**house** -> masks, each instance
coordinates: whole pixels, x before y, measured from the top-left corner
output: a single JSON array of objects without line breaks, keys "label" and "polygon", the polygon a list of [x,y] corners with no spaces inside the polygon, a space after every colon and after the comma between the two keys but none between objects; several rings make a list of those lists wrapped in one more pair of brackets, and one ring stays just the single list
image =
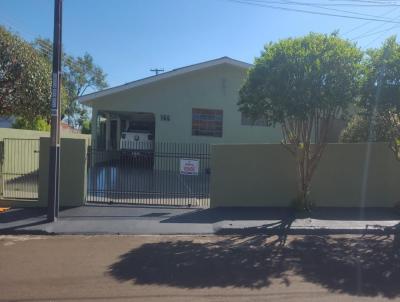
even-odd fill
[{"label": "house", "polygon": [[271,128],[261,125],[254,125],[238,111],[238,92],[243,82],[250,64],[225,57],[177,69],[83,96],[79,99],[81,103],[92,107],[92,138],[99,146],[103,146],[109,149],[118,148],[121,132],[127,128],[130,122],[135,121],[148,124],[148,128],[152,129],[156,142],[214,143],[246,143],[279,142],[281,137],[280,128]]},{"label": "house", "polygon": [[79,101],[84,104],[92,107],[92,139],[96,144],[97,148],[103,148],[109,150],[116,150],[120,147],[121,132],[125,131],[132,122],[140,123],[152,132],[155,142],[198,143],[216,144],[225,143],[277,143],[281,141],[281,127],[267,127],[263,121],[252,121],[238,110],[238,92],[244,81],[247,71],[252,65],[227,57],[217,59],[184,67],[93,93],[82,96]]},{"label": "house", "polygon": [[[278,143],[282,140],[281,127],[267,127],[262,120],[252,121],[238,110],[239,91],[246,77],[250,64],[225,57],[217,59],[180,68],[80,97],[79,102],[92,107],[92,144],[88,154],[88,200],[92,202],[110,202],[197,206],[206,206],[209,201],[210,176],[213,172],[210,144],[238,144]],[[155,142],[144,146],[140,144],[143,135],[154,138]],[[132,136],[139,144],[130,144],[133,148],[125,148],[126,136]],[[226,166],[237,157],[227,158]],[[123,133],[131,129],[133,133]]]},{"label": "house", "polygon": [[81,132],[80,130],[75,128],[71,126],[67,123],[63,121],[61,121],[60,126],[61,132],[64,133],[69,133],[80,134]]},{"label": "house", "polygon": [[13,123],[15,122],[15,118],[13,117],[0,117],[0,128],[12,128]]}]

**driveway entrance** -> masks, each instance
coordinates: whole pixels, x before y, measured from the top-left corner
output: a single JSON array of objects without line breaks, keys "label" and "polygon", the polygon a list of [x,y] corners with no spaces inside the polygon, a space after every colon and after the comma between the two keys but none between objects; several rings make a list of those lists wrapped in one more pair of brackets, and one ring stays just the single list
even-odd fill
[{"label": "driveway entrance", "polygon": [[88,182],[87,201],[93,203],[113,203],[134,204],[197,207],[205,208],[209,207],[209,185],[210,173],[209,160],[210,156],[209,145],[198,144],[156,143],[152,152],[146,153],[133,151],[129,154],[118,150],[112,151],[89,149],[88,159]]}]

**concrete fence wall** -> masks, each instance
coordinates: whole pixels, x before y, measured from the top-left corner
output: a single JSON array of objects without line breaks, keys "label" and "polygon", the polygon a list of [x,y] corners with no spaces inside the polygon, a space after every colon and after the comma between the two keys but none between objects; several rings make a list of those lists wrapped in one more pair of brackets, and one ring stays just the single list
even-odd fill
[{"label": "concrete fence wall", "polygon": [[[79,206],[83,204],[86,198],[86,186],[87,176],[86,159],[87,141],[83,139],[62,138],[61,143],[60,182],[60,206]],[[39,182],[39,203],[43,206],[47,206],[48,190],[49,154],[50,138],[40,138],[40,159]]]},{"label": "concrete fence wall", "polygon": [[[5,206],[47,206],[47,200],[48,151],[49,132],[29,130],[4,128],[0,128],[0,182],[11,180],[13,173],[25,174],[39,170],[39,200],[28,200],[10,198],[9,196],[3,196],[2,192],[3,186],[0,184],[0,205]],[[68,183],[68,189],[61,188],[61,205],[66,206],[71,206],[83,203],[86,191],[86,170],[86,146],[90,144],[90,135],[66,132],[61,132],[63,150],[61,160],[61,176],[62,182]],[[27,139],[33,141],[25,141]]]},{"label": "concrete fence wall", "polygon": [[[85,201],[86,197],[87,167],[86,160],[87,146],[89,141],[87,139],[61,138],[61,152],[60,191],[60,206],[64,207],[73,206],[81,206]],[[49,155],[50,138],[46,137],[40,137],[39,169],[38,200],[33,200],[11,199],[7,198],[0,201],[0,206],[15,206],[38,207],[47,207],[48,189]]]},{"label": "concrete fence wall", "polygon": [[[42,137],[49,137],[50,133],[45,131],[26,130],[20,129],[4,128],[0,128],[0,140],[3,140],[4,138],[25,139],[38,139]],[[87,134],[72,133],[68,132],[63,132],[62,130],[61,134],[61,138],[75,138],[84,139],[90,142],[91,136]]]},{"label": "concrete fence wall", "polygon": [[[5,128],[0,128],[0,177],[6,178],[3,181],[9,181],[22,175],[20,174],[36,173],[39,167],[38,163],[39,155],[39,139],[42,137],[49,137],[49,132],[19,129]],[[77,138],[84,139],[90,142],[90,135],[80,134],[76,133],[62,132],[60,136],[68,138]]]},{"label": "concrete fence wall", "polygon": [[[278,144],[260,144],[256,145],[213,145],[211,155],[211,207],[226,206],[277,206],[282,207],[289,206],[296,195],[296,169],[295,160],[283,146]],[[393,207],[400,199],[400,165],[385,143],[372,143],[370,147],[370,161],[366,161],[367,144],[329,144],[316,171],[311,186],[311,198],[317,206],[326,207]],[[363,180],[366,184],[366,190],[363,195]]]}]

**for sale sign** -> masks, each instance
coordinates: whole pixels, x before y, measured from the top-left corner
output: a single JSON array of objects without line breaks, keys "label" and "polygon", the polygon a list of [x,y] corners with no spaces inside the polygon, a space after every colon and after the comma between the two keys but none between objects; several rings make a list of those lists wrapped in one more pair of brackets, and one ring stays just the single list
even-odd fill
[{"label": "for sale sign", "polygon": [[199,171],[199,160],[197,159],[180,159],[180,174],[183,175],[198,175]]}]

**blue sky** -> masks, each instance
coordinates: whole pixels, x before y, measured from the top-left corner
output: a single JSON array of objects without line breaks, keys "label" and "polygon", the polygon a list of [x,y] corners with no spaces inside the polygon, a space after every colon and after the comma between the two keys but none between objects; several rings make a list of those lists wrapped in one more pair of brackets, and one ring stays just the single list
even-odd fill
[{"label": "blue sky", "polygon": [[[224,56],[228,56],[251,63],[260,53],[265,43],[289,37],[304,35],[311,31],[326,33],[339,29],[345,38],[355,38],[361,48],[378,46],[385,37],[399,33],[400,26],[394,24],[345,19],[336,17],[321,16],[276,10],[233,2],[226,0],[64,0],[63,29],[63,43],[66,51],[74,55],[81,55],[87,52],[93,56],[96,62],[106,71],[109,84],[113,86],[151,75],[150,69],[157,67],[168,70]],[[32,40],[36,36],[52,38],[53,24],[53,0],[0,0],[0,23],[16,31],[27,40]],[[335,7],[336,9],[349,10],[367,15],[382,16],[386,18],[400,20],[400,7]],[[305,2],[319,2],[315,0],[297,0]],[[324,12],[342,14],[338,12],[324,10]],[[369,33],[373,35],[357,39]]]}]

